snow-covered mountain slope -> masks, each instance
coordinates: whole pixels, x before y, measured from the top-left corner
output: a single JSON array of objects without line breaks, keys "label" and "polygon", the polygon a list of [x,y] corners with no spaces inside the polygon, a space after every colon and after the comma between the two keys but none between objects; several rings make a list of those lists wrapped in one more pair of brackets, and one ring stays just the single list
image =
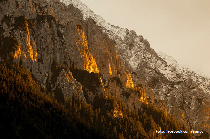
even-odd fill
[{"label": "snow-covered mountain slope", "polygon": [[87,8],[87,5],[83,3],[79,0],[59,0],[62,2],[67,5],[72,4],[73,4],[73,6],[77,8],[81,11],[83,15],[83,19],[91,18],[95,21],[97,25],[102,27],[104,32],[106,32],[109,36],[111,38],[115,37],[119,37],[123,40],[126,34],[126,30],[128,29],[121,28],[117,26],[115,26],[105,22],[105,21],[100,15],[96,15],[88,6]]},{"label": "snow-covered mountain slope", "polygon": [[[203,76],[198,74],[199,73],[196,73],[188,68],[186,68],[178,64],[176,60],[172,57],[162,52],[158,52],[158,54],[161,58],[167,62],[167,68],[163,69],[165,68],[159,68],[160,72],[165,75],[168,79],[171,79],[170,76],[167,75],[171,74],[169,73],[182,74],[184,80],[188,78],[190,78],[199,85],[199,87],[203,89],[205,93],[206,93],[210,94],[210,78],[206,77]],[[168,72],[169,74],[167,74]]]}]

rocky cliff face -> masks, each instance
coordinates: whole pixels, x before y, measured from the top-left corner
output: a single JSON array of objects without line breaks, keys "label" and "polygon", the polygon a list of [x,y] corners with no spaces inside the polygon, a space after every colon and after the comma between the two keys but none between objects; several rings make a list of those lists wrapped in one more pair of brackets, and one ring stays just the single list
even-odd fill
[{"label": "rocky cliff face", "polygon": [[167,107],[168,113],[177,117],[181,121],[185,122],[191,129],[202,130],[209,130],[209,126],[208,111],[209,107],[205,103],[209,103],[210,79],[206,77],[203,77],[188,69],[182,67],[172,58],[162,53],[157,54],[141,36],[137,36],[135,32],[131,31],[126,34],[125,40],[116,39],[117,44],[116,47],[118,56],[122,58],[122,60],[129,69],[135,73],[150,86],[154,92],[156,98],[164,101]]},{"label": "rocky cliff face", "polygon": [[[97,25],[101,27],[102,29],[115,43],[117,54],[122,60],[123,63],[131,73],[135,86],[139,83],[135,82],[135,78],[141,79],[141,82],[148,84],[150,88],[154,93],[156,98],[163,101],[167,107],[168,114],[176,116],[180,121],[182,121],[190,127],[190,129],[199,130],[204,130],[209,131],[210,126],[209,115],[209,106],[208,106],[210,99],[209,95],[210,93],[210,78],[199,75],[189,69],[185,68],[181,66],[171,57],[161,52],[157,53],[151,48],[149,42],[140,35],[140,36],[135,33],[135,31],[132,31],[108,24],[100,16],[96,15],[84,4],[76,0],[67,1],[63,0],[66,5],[71,4],[80,9],[83,14],[85,19],[90,17],[95,21]],[[148,98],[152,95],[147,94]]]},{"label": "rocky cliff face", "polygon": [[0,61],[10,60],[12,62],[20,63],[29,70],[37,81],[45,88],[49,91],[53,91],[56,97],[61,103],[65,103],[65,99],[72,96],[72,92],[79,93],[84,102],[91,103],[96,93],[103,93],[114,96],[123,100],[131,109],[141,109],[141,103],[149,103],[156,105],[162,109],[167,109],[166,114],[174,116],[194,130],[203,130],[208,131],[210,127],[209,114],[210,109],[209,105],[210,79],[199,75],[178,65],[175,60],[162,53],[157,54],[150,46],[148,41],[141,36],[137,35],[135,32],[108,24],[99,16],[95,15],[87,6],[76,0],[50,0],[46,1],[40,0],[23,1],[19,0],[2,0],[0,6]]},{"label": "rocky cliff face", "polygon": [[[83,14],[71,4],[67,6],[63,3],[58,1],[17,1],[9,0],[1,2],[1,17],[0,15],[1,24],[0,28],[1,32],[0,40],[1,38],[1,61],[8,59],[12,62],[20,63],[29,70],[38,82],[49,91],[53,91],[55,93],[55,97],[60,99],[59,101],[64,102],[65,99],[72,95],[72,91],[79,94],[85,102],[91,103],[95,94],[98,93],[104,93],[113,95],[124,100],[132,108],[140,108],[138,96],[141,93],[136,93],[130,89],[134,89],[134,85],[130,73],[118,57],[117,55],[114,41],[110,39],[108,35],[102,31],[100,26],[97,26],[95,21],[90,18],[83,20]],[[139,90],[145,90],[143,84]],[[134,99],[137,103],[132,103]],[[138,77],[135,81],[139,82]]]}]

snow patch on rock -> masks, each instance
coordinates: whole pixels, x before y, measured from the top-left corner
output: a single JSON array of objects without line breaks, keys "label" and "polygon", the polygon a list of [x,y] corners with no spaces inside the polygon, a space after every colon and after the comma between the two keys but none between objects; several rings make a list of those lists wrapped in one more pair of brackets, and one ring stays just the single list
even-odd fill
[{"label": "snow patch on rock", "polygon": [[62,2],[66,5],[72,4],[73,6],[77,8],[82,12],[84,20],[88,19],[86,18],[91,18],[95,21],[97,25],[102,27],[104,32],[106,32],[109,36],[112,39],[116,37],[118,37],[122,39],[123,41],[126,34],[126,30],[128,29],[121,28],[117,26],[111,25],[110,23],[106,23],[106,22],[100,15],[96,15],[87,5],[83,3],[79,0],[60,0],[60,2]]},{"label": "snow patch on rock", "polygon": [[187,79],[191,79],[199,85],[199,87],[207,93],[210,94],[210,78],[206,77],[203,76],[198,74],[193,71],[178,64],[176,60],[172,57],[162,52],[158,52],[159,57],[160,57],[166,61],[167,63],[167,64],[166,68],[161,67],[159,68],[160,72],[164,74],[169,80],[172,80],[176,78],[176,74],[181,74],[183,78],[182,80]]}]

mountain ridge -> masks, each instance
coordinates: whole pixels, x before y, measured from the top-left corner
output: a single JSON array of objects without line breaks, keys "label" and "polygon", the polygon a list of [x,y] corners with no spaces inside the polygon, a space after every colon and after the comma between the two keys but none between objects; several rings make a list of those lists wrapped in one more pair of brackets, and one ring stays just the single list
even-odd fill
[{"label": "mountain ridge", "polygon": [[[106,22],[100,15],[96,15],[88,6],[79,0],[59,0],[67,5],[72,4],[77,8],[83,13],[83,19],[91,18],[95,21],[97,25],[102,27],[104,32],[106,32],[112,40],[114,37],[112,36],[119,37],[123,40],[125,39],[126,33],[126,32],[130,31],[134,31],[133,30],[129,30],[126,28],[122,28],[118,26],[111,25],[110,23],[106,23]],[[163,54],[164,52],[159,51],[158,54],[162,59],[164,57],[161,57],[161,53]],[[209,81],[210,77],[208,77],[205,75],[200,75],[200,74],[197,76],[205,76],[205,78],[208,78]],[[136,67],[135,64],[131,64],[134,68]],[[192,72],[195,72],[186,67],[185,70],[189,69]],[[108,33],[110,31],[113,33]],[[141,35],[139,35],[142,40]],[[172,57],[170,56],[168,55],[168,57]],[[179,68],[183,68],[185,67],[181,67]],[[139,39],[138,41],[136,42],[140,41]],[[140,38],[136,38],[138,39]],[[197,72],[196,74],[198,74]]]},{"label": "mountain ridge", "polygon": [[[81,4],[77,4],[78,1],[72,1],[73,5],[79,9],[85,16],[85,18],[89,17],[96,21],[96,25],[102,26],[103,32],[107,32],[109,38],[115,41],[115,45],[118,56],[122,59],[122,61],[129,70],[136,73],[141,77],[139,78],[146,80],[146,81],[156,94],[155,96],[160,99],[166,101],[167,108],[170,114],[171,109],[175,104],[170,104],[170,101],[166,100],[169,98],[172,99],[174,97],[168,97],[168,95],[176,92],[186,92],[178,89],[182,86],[189,88],[186,90],[192,90],[191,93],[195,95],[194,91],[199,92],[196,96],[200,99],[201,98],[209,101],[210,89],[210,78],[202,76],[187,68],[181,66],[170,56],[163,56],[163,53],[156,53],[150,46],[149,42],[140,35],[137,35],[135,31],[134,31],[117,27],[116,26],[117,30],[115,30],[115,26],[113,26],[108,23],[103,23],[106,21],[99,16],[98,16],[93,13],[88,7]],[[188,125],[193,129],[198,128],[195,124],[198,119],[190,119]],[[192,103],[192,108],[197,105],[193,98],[185,102],[188,104]],[[163,86],[156,88],[156,85],[153,85],[154,80],[156,82],[162,80],[159,86]],[[195,115],[190,109],[186,111],[184,107],[184,112],[190,115]],[[180,103],[179,97],[177,97],[179,93],[175,97],[178,104]],[[148,75],[152,73],[152,76],[143,77],[144,75]],[[184,114],[180,111],[178,118],[179,117]],[[142,69],[146,71],[144,73],[142,76]],[[191,98],[190,92],[187,96]],[[191,89],[195,87],[197,86],[195,90]],[[133,75],[132,78],[136,78]],[[180,85],[181,82],[183,82],[181,86]],[[177,111],[176,108],[173,110]],[[198,125],[201,123],[197,123]],[[149,94],[146,95],[149,96]]]},{"label": "mountain ridge", "polygon": [[[144,113],[151,114],[157,106],[161,111],[162,118],[174,116],[183,123],[187,125],[189,129],[204,130],[208,130],[208,95],[202,96],[205,92],[192,80],[188,78],[185,80],[171,80],[161,73],[159,67],[163,65],[173,71],[175,69],[167,66],[167,62],[160,58],[156,52],[150,47],[149,42],[142,37],[137,35],[135,31],[131,31],[124,29],[126,33],[123,39],[115,33],[120,30],[118,26],[113,32],[107,34],[105,28],[97,25],[97,22],[90,18],[83,20],[84,16],[79,9],[70,4],[68,6],[55,0],[49,1],[27,1],[29,2],[7,0],[1,3],[0,8],[3,14],[0,14],[1,25],[0,28],[1,33],[0,38],[1,42],[0,47],[0,51],[1,63],[8,59],[12,63],[14,62],[23,65],[34,77],[39,84],[46,90],[50,92],[54,92],[56,100],[63,104],[66,104],[66,99],[73,97],[73,92],[81,98],[85,102],[92,105],[99,102],[95,100],[98,96],[105,95],[103,99],[110,97],[121,100],[131,110],[140,110],[139,117]],[[108,110],[108,115],[113,115],[116,117],[121,117],[123,113],[120,104],[108,101],[106,104],[112,106]],[[158,122],[154,115],[150,115],[158,126],[173,127]],[[149,138],[154,137],[154,132],[155,128],[147,128]],[[183,75],[178,73],[174,78],[178,78]],[[202,123],[192,122],[202,120]],[[195,97],[190,97],[192,93]],[[188,107],[192,108],[194,111],[190,110]],[[110,25],[113,29],[115,27]]]}]

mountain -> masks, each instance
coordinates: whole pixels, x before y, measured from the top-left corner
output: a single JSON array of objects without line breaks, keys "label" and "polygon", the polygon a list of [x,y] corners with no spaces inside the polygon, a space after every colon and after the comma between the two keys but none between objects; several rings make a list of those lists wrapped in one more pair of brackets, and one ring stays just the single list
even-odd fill
[{"label": "mountain", "polygon": [[[1,110],[4,114],[4,118],[8,117],[7,122],[1,123],[1,129],[6,128],[2,131],[12,128],[12,137],[26,138],[23,134],[27,126],[37,127],[26,130],[30,133],[37,132],[41,133],[30,138],[43,137],[45,132],[47,138],[65,138],[73,135],[75,137],[82,133],[87,134],[86,138],[92,138],[94,133],[97,137],[113,138],[192,138],[192,134],[158,134],[156,130],[196,130],[203,131],[203,134],[199,134],[193,135],[194,137],[209,138],[209,93],[210,87],[209,78],[203,77],[187,69],[180,66],[173,58],[162,53],[157,54],[150,46],[149,42],[141,36],[137,35],[135,32],[106,23],[103,18],[94,14],[88,7],[77,0],[31,0],[27,1],[15,0],[0,0],[0,59],[1,65],[7,65],[2,67],[1,77],[1,83],[5,85],[1,88],[1,101]],[[33,105],[29,105],[26,110],[25,106],[32,99],[27,95],[23,95],[24,101],[16,94],[27,94],[28,92],[35,96],[37,91],[43,100],[50,99],[51,107],[43,106],[37,101],[33,101]],[[68,113],[61,117],[57,117],[52,114],[47,115],[54,120],[45,124],[39,121],[45,121],[44,115],[38,116],[43,111],[47,111],[51,114],[51,109],[57,106],[60,108],[55,112]],[[57,131],[57,135],[53,133],[59,124],[52,129],[50,127],[57,118],[61,121],[67,121],[67,125],[62,125],[62,130]],[[42,108],[31,120],[27,109],[34,111],[34,104]],[[23,88],[32,82],[32,86],[36,86],[38,90],[33,89],[17,91],[18,87]],[[23,118],[13,117],[13,122],[11,116],[11,115],[18,111],[23,110],[17,114],[32,122],[27,125]],[[15,112],[6,112],[4,111],[13,107],[13,98],[18,101],[15,103],[18,107]],[[68,121],[69,117],[79,120],[76,124],[72,121]],[[20,79],[16,81],[6,79],[7,77]],[[68,127],[72,123],[76,125],[72,127]],[[26,82],[22,84],[17,84],[17,82]],[[16,97],[7,97],[8,93],[12,96]],[[22,121],[20,122],[13,124],[17,120]],[[1,132],[2,138],[5,132]],[[62,132],[66,134],[66,136],[62,136]]]},{"label": "mountain", "polygon": [[[148,84],[153,91],[157,99],[163,100],[166,105],[169,114],[176,116],[180,121],[184,120],[187,125],[192,129],[203,130],[209,131],[209,106],[210,82],[210,78],[202,76],[189,69],[183,67],[178,64],[175,59],[168,55],[161,52],[156,53],[150,46],[149,42],[140,35],[136,35],[135,31],[126,29],[111,25],[104,20],[99,16],[94,14],[87,6],[76,0],[70,1],[62,1],[67,5],[70,3],[82,11],[83,15],[85,15],[85,18],[91,18],[95,20],[98,26],[101,26],[103,31],[108,34],[110,39],[112,39],[115,43],[117,54],[121,59],[123,63],[128,69],[132,73],[132,78],[136,78],[135,75]],[[136,81],[134,84],[138,84]],[[149,96],[149,93],[146,94]]]}]

